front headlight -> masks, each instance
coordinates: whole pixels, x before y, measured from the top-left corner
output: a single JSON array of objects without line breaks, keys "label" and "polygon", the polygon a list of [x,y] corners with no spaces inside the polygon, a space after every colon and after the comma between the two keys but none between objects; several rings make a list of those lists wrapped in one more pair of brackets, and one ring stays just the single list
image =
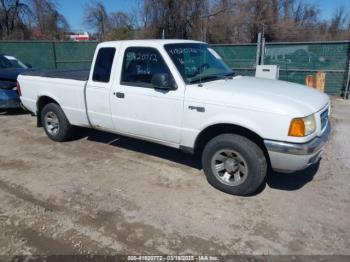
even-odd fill
[{"label": "front headlight", "polygon": [[314,114],[303,118],[294,118],[291,122],[288,135],[290,136],[297,137],[304,137],[309,135],[316,131],[316,123],[315,116]]}]

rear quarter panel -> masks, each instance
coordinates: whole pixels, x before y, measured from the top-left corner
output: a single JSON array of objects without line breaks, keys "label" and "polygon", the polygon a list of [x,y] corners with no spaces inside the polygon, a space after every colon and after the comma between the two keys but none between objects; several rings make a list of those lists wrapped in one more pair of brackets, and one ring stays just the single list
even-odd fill
[{"label": "rear quarter panel", "polygon": [[85,109],[84,92],[85,81],[63,79],[43,77],[24,75],[20,75],[18,79],[22,93],[21,100],[24,106],[30,111],[36,114],[37,110],[37,101],[43,96],[49,97],[56,101],[61,107],[70,123],[74,125],[88,125],[88,122]]}]

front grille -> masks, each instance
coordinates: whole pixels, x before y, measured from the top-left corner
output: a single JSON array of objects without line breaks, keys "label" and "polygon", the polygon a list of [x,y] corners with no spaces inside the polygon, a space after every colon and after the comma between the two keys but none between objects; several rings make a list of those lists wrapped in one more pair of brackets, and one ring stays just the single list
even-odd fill
[{"label": "front grille", "polygon": [[329,109],[327,108],[326,110],[322,112],[320,116],[321,118],[321,130],[323,130],[326,126],[328,122]]}]

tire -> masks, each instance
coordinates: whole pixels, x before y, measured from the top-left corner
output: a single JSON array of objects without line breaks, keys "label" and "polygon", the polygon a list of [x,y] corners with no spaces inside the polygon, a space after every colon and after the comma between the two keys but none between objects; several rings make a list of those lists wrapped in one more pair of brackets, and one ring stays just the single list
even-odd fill
[{"label": "tire", "polygon": [[41,122],[44,128],[45,132],[48,137],[54,141],[59,142],[63,142],[68,140],[72,137],[73,133],[73,128],[70,124],[60,106],[54,103],[50,103],[45,105],[41,112]]},{"label": "tire", "polygon": [[250,140],[242,136],[234,134],[222,134],[210,140],[203,150],[202,157],[202,165],[208,181],[212,186],[219,190],[233,195],[244,196],[248,196],[254,194],[262,185],[265,181],[267,170],[267,161],[261,148]]}]

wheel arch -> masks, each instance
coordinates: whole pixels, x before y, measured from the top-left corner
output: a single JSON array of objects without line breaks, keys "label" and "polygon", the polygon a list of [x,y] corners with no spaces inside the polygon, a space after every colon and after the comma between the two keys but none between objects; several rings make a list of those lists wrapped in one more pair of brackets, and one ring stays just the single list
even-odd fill
[{"label": "wheel arch", "polygon": [[36,106],[37,108],[36,117],[37,115],[37,125],[38,127],[42,127],[41,114],[42,109],[48,104],[50,103],[54,103],[58,105],[60,104],[55,99],[50,96],[46,95],[41,95],[37,100]]},{"label": "wheel arch", "polygon": [[263,138],[258,134],[250,129],[239,125],[226,123],[221,123],[215,124],[209,126],[205,128],[200,132],[196,138],[194,145],[194,152],[201,154],[205,146],[210,140],[219,135],[228,133],[240,135],[249,139],[258,145],[263,151],[268,162],[270,162],[267,150],[265,146]]}]

